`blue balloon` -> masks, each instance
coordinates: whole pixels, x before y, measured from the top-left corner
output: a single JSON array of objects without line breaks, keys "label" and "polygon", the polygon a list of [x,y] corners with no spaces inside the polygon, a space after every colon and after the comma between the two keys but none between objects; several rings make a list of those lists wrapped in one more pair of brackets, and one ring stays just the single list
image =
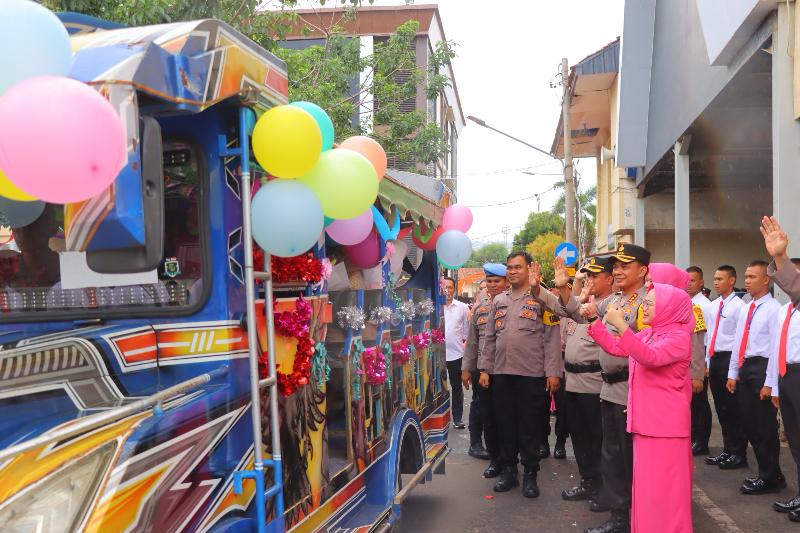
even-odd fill
[{"label": "blue balloon", "polygon": [[305,185],[294,180],[284,179],[275,179],[260,188],[253,199],[251,216],[253,236],[257,243],[267,252],[280,257],[293,257],[305,252],[316,244],[323,230],[323,214],[321,205],[315,194]]},{"label": "blue balloon", "polygon": [[290,103],[290,105],[298,107],[310,113],[319,126],[322,136],[322,151],[330,150],[333,146],[334,140],[334,126],[332,121],[328,114],[319,106],[311,102],[301,101]]},{"label": "blue balloon", "polygon": [[65,76],[69,73],[72,62],[71,47],[67,30],[58,18],[49,10],[35,2],[28,0],[3,0],[0,19],[0,35],[2,39],[0,58],[0,95],[17,82],[33,77],[50,75]]},{"label": "blue balloon", "polygon": [[472,251],[472,245],[468,236],[463,232],[456,230],[449,230],[442,233],[436,244],[437,260],[450,268],[459,268],[470,258]]},{"label": "blue balloon", "polygon": [[0,219],[4,218],[12,229],[24,227],[36,221],[42,214],[45,208],[45,202],[39,200],[28,202],[16,201],[0,196]]},{"label": "blue balloon", "polygon": [[381,238],[385,241],[397,239],[400,231],[400,219],[399,210],[396,206],[394,211],[395,215],[392,229],[390,229],[381,212],[374,206],[372,206],[373,218],[375,225],[379,232]]}]

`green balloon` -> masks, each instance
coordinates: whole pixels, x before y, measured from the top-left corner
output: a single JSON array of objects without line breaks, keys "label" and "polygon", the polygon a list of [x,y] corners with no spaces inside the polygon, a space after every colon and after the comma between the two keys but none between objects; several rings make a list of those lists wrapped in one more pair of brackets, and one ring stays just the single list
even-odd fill
[{"label": "green balloon", "polygon": [[325,216],[324,217],[324,227],[327,227],[335,221],[335,219]]},{"label": "green balloon", "polygon": [[374,167],[367,158],[356,152],[345,149],[335,149],[322,152],[311,172],[298,180],[307,185],[318,197],[322,205],[324,215],[334,219],[347,219],[356,217],[371,207],[377,197],[379,183]]}]

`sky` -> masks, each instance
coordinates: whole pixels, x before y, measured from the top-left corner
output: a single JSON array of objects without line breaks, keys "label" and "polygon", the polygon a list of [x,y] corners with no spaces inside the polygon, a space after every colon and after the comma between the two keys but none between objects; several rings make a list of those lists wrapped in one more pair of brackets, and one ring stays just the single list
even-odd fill
[{"label": "sky", "polygon": [[[551,88],[550,83],[558,83],[562,56],[573,65],[621,35],[624,0],[440,0],[438,3],[446,37],[458,44],[453,67],[464,114],[479,117],[488,124],[549,152],[561,111],[561,87]],[[537,209],[536,199],[520,200],[551,189],[554,182],[563,180],[561,163],[469,121],[458,141],[458,202],[472,207],[474,222],[468,233],[475,247],[490,242],[503,242],[503,228],[508,227],[508,245],[524,224],[530,212]],[[581,189],[594,185],[596,177],[594,158],[576,161],[576,168],[582,177]],[[540,195],[542,210],[549,209],[558,197],[558,191]],[[401,5],[406,2],[396,0],[375,0],[374,5]],[[556,175],[525,175],[519,169],[535,173]],[[417,5],[432,3],[416,0]]]}]

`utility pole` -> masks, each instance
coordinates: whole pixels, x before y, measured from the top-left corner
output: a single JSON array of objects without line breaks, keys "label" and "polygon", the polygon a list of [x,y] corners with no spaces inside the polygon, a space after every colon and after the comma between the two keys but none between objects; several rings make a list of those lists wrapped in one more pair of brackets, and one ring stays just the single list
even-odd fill
[{"label": "utility pole", "polygon": [[501,230],[503,234],[504,238],[504,244],[507,249],[508,249],[508,235],[511,229],[507,226],[503,226]]},{"label": "utility pole", "polygon": [[562,58],[562,83],[564,88],[563,92],[562,107],[562,116],[564,144],[564,168],[565,190],[565,215],[566,241],[576,245],[575,234],[575,190],[573,172],[573,164],[571,152],[571,124],[569,114],[569,110],[571,97],[570,90],[570,82],[568,62],[567,58]]}]

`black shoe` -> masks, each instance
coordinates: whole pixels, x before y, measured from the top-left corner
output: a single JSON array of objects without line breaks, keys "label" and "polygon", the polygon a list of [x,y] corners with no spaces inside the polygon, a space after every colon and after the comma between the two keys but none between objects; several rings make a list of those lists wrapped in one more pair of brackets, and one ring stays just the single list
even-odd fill
[{"label": "black shoe", "polygon": [[489,454],[480,443],[471,445],[468,451],[468,455],[477,459],[486,460],[491,459]]},{"label": "black shoe", "polygon": [[789,513],[795,511],[800,510],[800,496],[797,496],[785,502],[777,501],[773,503],[773,509],[778,512],[785,513]]},{"label": "black shoe", "polygon": [[746,457],[732,454],[725,461],[718,463],[718,467],[723,470],[732,470],[736,469],[745,468],[749,465],[748,464]]},{"label": "black shoe", "polygon": [[538,471],[526,468],[524,474],[523,474],[522,491],[523,496],[527,498],[535,498],[539,497],[540,493],[537,483],[537,472]]},{"label": "black shoe", "polygon": [[610,519],[601,525],[597,527],[585,529],[583,533],[629,533],[630,529],[630,518],[627,511],[622,512],[612,511],[612,515]]},{"label": "black shoe", "polygon": [[583,501],[592,499],[596,495],[596,491],[593,488],[582,485],[569,489],[563,490],[561,494],[563,500],[568,501]]},{"label": "black shoe", "polygon": [[[749,477],[745,478],[743,482],[743,486],[751,486],[761,478],[757,477]],[[782,483],[785,488],[786,484],[784,475],[782,473],[777,475],[776,479],[778,483]]]},{"label": "black shoe", "polygon": [[484,478],[488,479],[498,477],[500,473],[500,468],[497,462],[493,460],[491,460],[488,466],[482,474]]},{"label": "black shoe", "polygon": [[700,443],[694,442],[691,448],[693,457],[694,456],[706,455],[709,454],[709,449],[707,445],[701,445]]},{"label": "black shoe", "polygon": [[800,510],[794,510],[796,511],[791,511],[788,515],[789,520],[795,522],[800,522]]},{"label": "black shoe", "polygon": [[554,449],[553,455],[555,459],[565,459],[566,457],[566,452],[565,447],[563,444],[559,444],[557,443]]},{"label": "black shoe", "polygon": [[719,455],[706,457],[703,462],[707,465],[718,466],[720,462],[727,460],[731,455],[723,451]]},{"label": "black shoe", "polygon": [[610,507],[607,506],[596,500],[592,499],[590,502],[589,509],[591,512],[598,513],[602,513],[610,511]]},{"label": "black shoe", "polygon": [[456,429],[465,429],[466,426],[465,425],[462,421],[454,421],[453,423],[453,427]]},{"label": "black shoe", "polygon": [[506,466],[503,467],[498,480],[492,489],[496,492],[506,492],[519,485],[518,476],[516,466]]},{"label": "black shoe", "polygon": [[548,458],[550,455],[550,449],[548,444],[544,443],[539,445],[538,451],[538,455],[540,459]]},{"label": "black shoe", "polygon": [[778,480],[770,482],[763,479],[759,479],[750,485],[744,484],[740,487],[740,492],[749,495],[755,495],[779,492],[787,486],[785,480],[782,482]]}]

